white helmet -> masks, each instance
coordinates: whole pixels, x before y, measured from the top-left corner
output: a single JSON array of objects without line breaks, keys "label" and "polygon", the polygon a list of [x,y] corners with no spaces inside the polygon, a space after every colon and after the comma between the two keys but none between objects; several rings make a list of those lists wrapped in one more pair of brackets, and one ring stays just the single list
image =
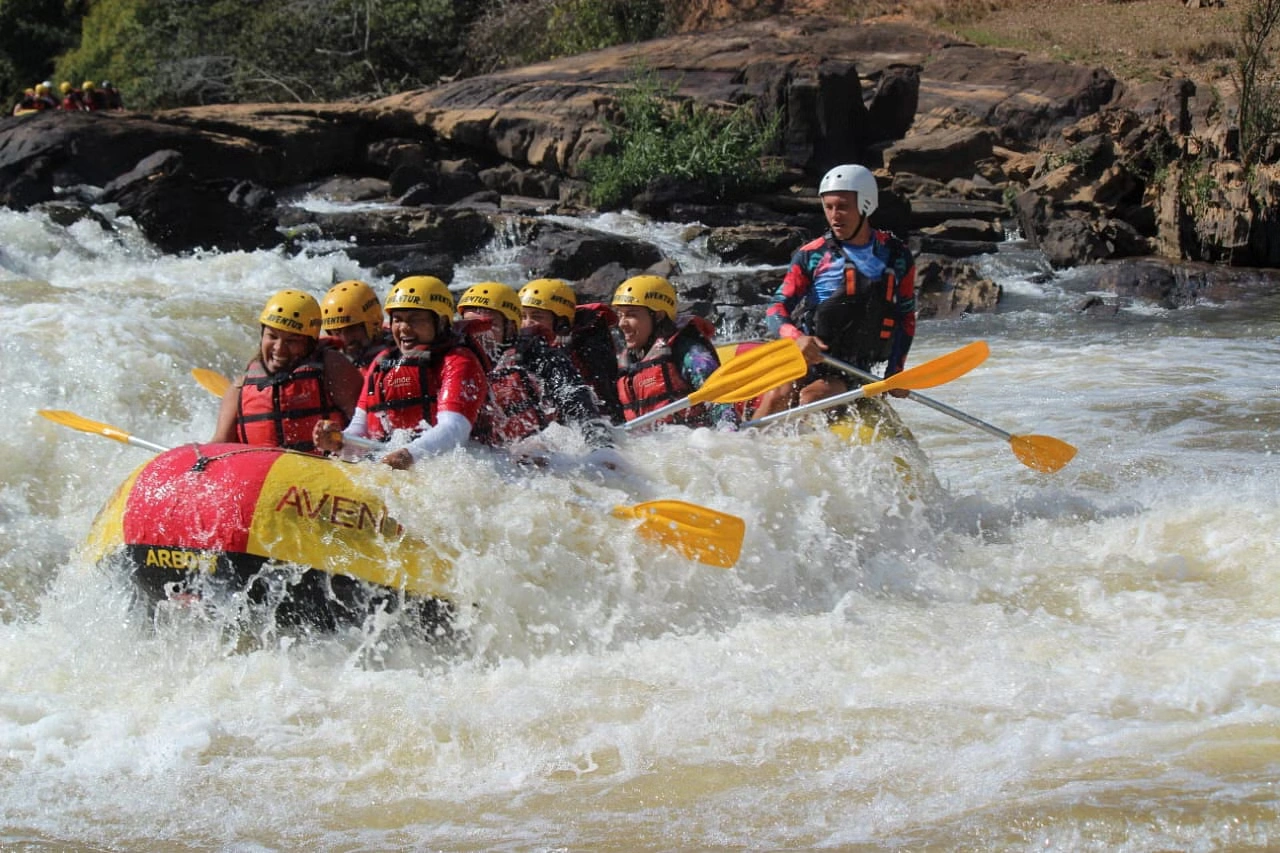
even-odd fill
[{"label": "white helmet", "polygon": [[870,216],[878,207],[878,187],[873,174],[866,167],[856,164],[845,164],[833,168],[826,173],[821,180],[819,188],[819,196],[829,192],[848,191],[858,194],[858,210],[864,216]]}]

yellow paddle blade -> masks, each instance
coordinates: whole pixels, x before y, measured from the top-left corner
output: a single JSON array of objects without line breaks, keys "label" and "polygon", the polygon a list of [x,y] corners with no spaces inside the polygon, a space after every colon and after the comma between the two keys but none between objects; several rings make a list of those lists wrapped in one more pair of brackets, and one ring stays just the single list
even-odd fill
[{"label": "yellow paddle blade", "polygon": [[136,437],[111,425],[89,419],[70,411],[41,409],[37,411],[41,416],[56,423],[80,431],[100,435],[119,442],[133,445],[159,452],[165,452],[169,448]]},{"label": "yellow paddle blade", "polygon": [[687,397],[691,406],[704,402],[729,403],[749,400],[775,387],[800,378],[808,372],[808,366],[799,348],[792,339],[783,338],[755,348],[737,356],[711,374],[701,387]]},{"label": "yellow paddle blade", "polygon": [[874,396],[890,390],[905,389],[911,390],[934,387],[958,378],[985,361],[989,354],[989,348],[985,341],[976,341],[965,346],[912,368],[906,369],[885,379],[862,386],[862,390],[866,396]]},{"label": "yellow paddle blade", "polygon": [[1061,469],[1076,455],[1077,448],[1059,439],[1042,435],[1011,435],[1010,444],[1015,455],[1024,465],[1042,473],[1054,473]]},{"label": "yellow paddle blade", "polygon": [[639,532],[647,538],[673,548],[685,556],[708,565],[724,568],[731,568],[739,558],[745,533],[745,522],[741,518],[709,508],[677,500],[655,500],[631,506],[617,506],[612,510],[615,517],[640,520]]},{"label": "yellow paddle blade", "polygon": [[200,385],[211,394],[220,398],[224,396],[231,383],[228,378],[213,370],[202,368],[193,368],[190,373]]}]

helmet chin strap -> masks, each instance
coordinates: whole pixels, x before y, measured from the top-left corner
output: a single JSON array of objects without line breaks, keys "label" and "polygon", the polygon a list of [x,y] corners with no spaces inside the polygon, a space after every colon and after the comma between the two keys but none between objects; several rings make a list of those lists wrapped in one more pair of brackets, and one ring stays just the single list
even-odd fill
[{"label": "helmet chin strap", "polygon": [[[868,219],[868,215],[859,213],[859,218],[858,223],[851,235],[851,237],[859,233]],[[833,227],[829,227],[829,232],[834,242],[839,245],[843,242],[836,233]]]}]

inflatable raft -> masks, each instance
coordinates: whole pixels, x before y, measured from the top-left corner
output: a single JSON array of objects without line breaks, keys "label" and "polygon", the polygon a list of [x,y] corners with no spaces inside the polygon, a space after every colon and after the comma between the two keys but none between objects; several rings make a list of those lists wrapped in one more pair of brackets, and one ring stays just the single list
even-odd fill
[{"label": "inflatable raft", "polygon": [[[823,422],[831,432],[853,444],[869,444],[880,441],[895,440],[915,445],[915,439],[896,411],[883,396],[860,398],[847,405],[842,405],[808,417],[808,423]],[[730,362],[734,357],[762,345],[763,341],[744,341],[717,346],[717,354],[722,365]],[[745,421],[751,419],[757,400],[738,404],[739,413]]]},{"label": "inflatable raft", "polygon": [[357,624],[375,609],[412,608],[430,631],[446,627],[451,609],[447,592],[452,562],[407,531],[391,514],[379,493],[355,480],[347,465],[297,452],[235,444],[192,444],[166,451],[137,468],[118,489],[94,521],[86,546],[90,560],[121,565],[149,601],[217,595],[271,608],[278,624],[303,624],[331,629],[343,624]]}]

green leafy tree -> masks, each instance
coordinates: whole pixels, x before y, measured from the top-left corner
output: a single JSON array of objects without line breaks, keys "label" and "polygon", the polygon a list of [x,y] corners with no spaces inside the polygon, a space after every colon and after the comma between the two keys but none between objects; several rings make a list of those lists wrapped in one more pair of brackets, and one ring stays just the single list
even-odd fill
[{"label": "green leafy tree", "polygon": [[130,106],[153,108],[240,101],[311,101],[382,95],[430,83],[457,70],[465,28],[478,13],[475,5],[459,0],[185,0],[96,0],[85,23],[83,40],[58,61],[70,77],[109,78],[122,88]]},{"label": "green leafy tree", "polygon": [[152,67],[152,43],[139,18],[147,0],[95,0],[83,20],[80,41],[56,58],[56,76],[78,87],[85,79],[97,82],[108,80],[121,89],[128,104],[133,104],[133,82],[147,78]]},{"label": "green leafy tree", "polygon": [[14,100],[26,88],[48,79],[56,85],[53,58],[74,45],[80,36],[80,21],[84,14],[84,2],[80,0],[0,0],[0,83]]},{"label": "green leafy tree", "polygon": [[1274,59],[1275,39],[1280,23],[1280,0],[1252,0],[1242,20],[1234,75],[1239,91],[1239,107],[1238,120],[1242,161],[1247,165],[1255,159],[1264,143],[1280,129],[1280,81],[1277,77]]}]

